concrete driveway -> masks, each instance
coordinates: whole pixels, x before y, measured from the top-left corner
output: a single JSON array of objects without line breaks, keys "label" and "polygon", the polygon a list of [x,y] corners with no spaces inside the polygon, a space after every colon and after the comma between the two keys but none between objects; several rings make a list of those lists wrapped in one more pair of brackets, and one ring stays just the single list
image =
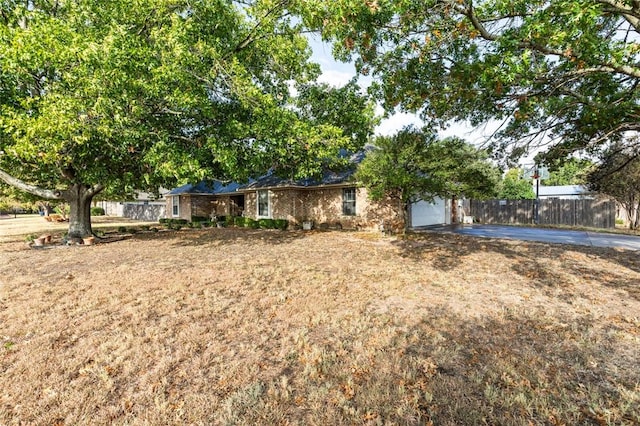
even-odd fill
[{"label": "concrete driveway", "polygon": [[620,234],[578,231],[522,227],[518,226],[488,225],[473,224],[471,225],[433,226],[413,229],[418,232],[426,231],[448,232],[487,238],[501,238],[562,244],[570,244],[599,247],[620,248],[631,250],[640,250],[640,237]]}]

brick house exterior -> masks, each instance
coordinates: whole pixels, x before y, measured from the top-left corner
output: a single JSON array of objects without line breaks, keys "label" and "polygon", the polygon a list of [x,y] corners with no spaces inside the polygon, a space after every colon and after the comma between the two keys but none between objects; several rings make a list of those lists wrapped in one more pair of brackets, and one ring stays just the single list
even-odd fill
[{"label": "brick house exterior", "polygon": [[286,219],[292,227],[300,227],[306,221],[311,221],[316,228],[324,228],[390,230],[397,231],[405,227],[400,203],[387,200],[376,202],[371,201],[365,188],[357,186],[352,178],[357,164],[364,158],[366,152],[360,152],[350,156],[351,167],[336,171],[326,170],[322,176],[316,179],[285,179],[270,173],[244,185],[216,181],[194,185],[187,185],[170,191],[167,195],[167,217],[181,218],[190,220],[195,216],[242,216],[254,219]]},{"label": "brick house exterior", "polygon": [[[389,201],[375,202],[368,199],[367,189],[350,184],[328,186],[292,187],[286,188],[276,187],[255,189],[251,188],[240,189],[245,193],[245,216],[255,219],[265,218],[280,219],[285,219],[295,226],[302,226],[302,221],[311,221],[315,227],[324,228],[358,229],[381,230],[397,230],[402,228],[402,213],[397,203]],[[258,198],[261,192],[263,196],[263,206],[259,209]],[[265,209],[264,202],[265,198],[267,203]]]},{"label": "brick house exterior", "polygon": [[237,191],[241,184],[234,183],[224,183],[217,181],[210,182],[201,182],[195,185],[188,184],[174,189],[165,195],[166,199],[166,217],[171,218],[179,218],[191,221],[194,216],[204,217],[233,215],[238,216],[242,215],[244,208],[244,195]]}]

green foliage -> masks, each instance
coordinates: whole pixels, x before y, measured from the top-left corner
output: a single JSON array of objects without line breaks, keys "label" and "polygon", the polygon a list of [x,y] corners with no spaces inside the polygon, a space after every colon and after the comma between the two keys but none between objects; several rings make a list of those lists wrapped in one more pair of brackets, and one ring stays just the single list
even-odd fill
[{"label": "green foliage", "polygon": [[273,219],[259,219],[258,222],[259,227],[262,229],[275,229],[275,223]]},{"label": "green foliage", "polygon": [[275,229],[286,230],[288,226],[288,221],[285,219],[275,219],[274,222]]},{"label": "green foliage", "polygon": [[387,197],[394,198],[405,204],[416,201],[424,196],[428,197],[436,195],[431,193],[432,183],[429,177],[423,172],[430,157],[428,146],[435,141],[435,136],[430,133],[422,132],[412,128],[407,128],[392,137],[378,137],[375,142],[375,149],[370,151],[358,167],[355,178],[367,188],[371,199],[376,200],[381,200]]},{"label": "green foliage", "polygon": [[408,128],[401,131],[393,137],[381,137],[376,140],[377,149],[369,153],[358,169],[355,178],[368,188],[371,199],[378,200],[388,197],[399,199],[404,205],[423,199],[431,200],[435,197],[450,198],[456,197],[485,198],[495,195],[500,172],[488,161],[486,154],[458,138],[450,138],[439,140],[431,133]]},{"label": "green foliage", "polygon": [[640,229],[640,157],[635,149],[628,149],[620,145],[615,145],[603,153],[600,164],[587,176],[588,186],[590,190],[612,197],[622,206],[626,213],[630,229]]},{"label": "green foliage", "polygon": [[585,184],[589,173],[594,168],[594,164],[591,160],[583,159],[571,158],[567,160],[560,162],[557,161],[549,167],[550,171],[549,178],[542,180],[543,184],[548,186],[561,185],[580,185]]},{"label": "green foliage", "polygon": [[315,125],[332,125],[342,130],[343,134],[352,142],[344,148],[354,151],[363,147],[374,133],[375,126],[381,121],[375,115],[375,104],[366,96],[362,95],[360,87],[353,80],[342,87],[336,88],[323,83],[305,84],[298,86],[298,95],[296,101],[296,105],[301,116]]},{"label": "green foliage", "polygon": [[209,217],[205,216],[192,216],[191,218],[191,222],[205,222],[210,220]]},{"label": "green foliage", "polygon": [[164,224],[168,229],[179,229],[186,225],[188,226],[193,224],[185,219],[179,218],[161,218],[159,221],[160,224]]},{"label": "green foliage", "polygon": [[637,115],[640,102],[640,20],[640,4],[632,1],[560,0],[550,2],[518,0],[455,1],[425,0],[381,1],[327,0],[293,0],[290,7],[308,27],[322,32],[323,38],[334,42],[334,52],[339,59],[354,60],[361,74],[379,77],[371,88],[389,112],[398,109],[419,113],[430,124],[447,125],[452,120],[465,120],[476,126],[494,118],[504,123],[492,140],[493,154],[515,158],[542,142],[549,147],[547,158],[562,158],[581,150],[587,150],[623,138],[627,131],[639,131]]},{"label": "green foliage", "polygon": [[90,211],[91,216],[103,216],[105,215],[105,211],[104,208],[100,207],[92,207]]},{"label": "green foliage", "polygon": [[498,198],[508,200],[536,199],[536,197],[531,180],[522,178],[522,169],[515,168],[508,170],[500,186]]},{"label": "green foliage", "polygon": [[5,214],[10,212],[12,208],[12,203],[7,199],[0,199],[0,214]]},{"label": "green foliage", "polygon": [[89,207],[85,205],[96,195],[120,198],[136,190],[155,191],[159,185],[170,187],[179,183],[210,178],[241,181],[275,167],[279,173],[301,178],[316,174],[344,148],[357,149],[369,130],[359,131],[353,126],[373,108],[360,112],[354,105],[360,105],[353,87],[329,95],[326,110],[335,110],[340,94],[349,94],[345,101],[355,103],[342,111],[350,111],[348,131],[330,124],[338,117],[319,117],[321,92],[327,88],[300,91],[307,101],[313,99],[314,109],[303,112],[290,94],[291,84],[302,86],[317,78],[319,67],[308,62],[311,53],[307,43],[281,1],[257,0],[251,2],[188,0],[145,0],[133,3],[123,0],[89,0],[78,2],[3,2],[0,24],[0,179],[38,196],[69,201],[82,200],[80,204],[72,202],[70,233],[81,235],[90,231]]},{"label": "green foliage", "polygon": [[253,229],[258,229],[260,225],[259,226],[259,221],[255,220],[251,218],[244,218],[244,227],[250,228]]}]

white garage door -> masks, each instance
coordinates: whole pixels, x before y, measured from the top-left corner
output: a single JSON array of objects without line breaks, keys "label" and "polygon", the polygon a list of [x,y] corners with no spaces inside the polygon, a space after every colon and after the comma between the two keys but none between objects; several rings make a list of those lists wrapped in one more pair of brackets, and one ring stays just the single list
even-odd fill
[{"label": "white garage door", "polygon": [[411,205],[411,226],[414,227],[442,224],[450,223],[450,214],[447,201],[437,197],[433,202],[423,201],[416,202]]}]

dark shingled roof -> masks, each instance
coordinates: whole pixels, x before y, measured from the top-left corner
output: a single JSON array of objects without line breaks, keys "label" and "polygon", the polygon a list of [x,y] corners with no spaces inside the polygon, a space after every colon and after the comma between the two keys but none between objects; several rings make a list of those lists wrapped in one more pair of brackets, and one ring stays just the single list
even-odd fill
[{"label": "dark shingled roof", "polygon": [[349,182],[355,172],[357,166],[365,157],[367,151],[360,151],[351,155],[349,159],[350,164],[347,168],[338,171],[326,170],[320,179],[308,178],[295,180],[280,177],[271,172],[266,175],[259,178],[254,182],[248,184],[241,187],[240,190],[250,190],[263,188],[294,187],[307,188],[316,186],[335,185]]},{"label": "dark shingled roof", "polygon": [[366,153],[374,148],[368,145],[365,149],[354,154],[349,154],[344,151],[340,155],[344,157],[349,156],[350,167],[338,171],[326,170],[320,180],[311,178],[294,180],[279,177],[271,171],[265,175],[256,180],[250,179],[249,184],[241,184],[234,182],[229,182],[225,183],[216,180],[210,181],[202,181],[196,184],[187,184],[172,190],[164,196],[170,196],[183,194],[200,195],[219,195],[233,193],[237,191],[252,190],[263,188],[293,187],[306,188],[317,186],[334,185],[346,183],[351,179],[359,163],[366,157]]},{"label": "dark shingled roof", "polygon": [[215,180],[213,181],[202,181],[196,184],[187,184],[174,189],[167,194],[168,196],[184,194],[199,195],[218,195],[222,194],[235,193],[242,185],[235,182],[229,182],[225,183]]}]

